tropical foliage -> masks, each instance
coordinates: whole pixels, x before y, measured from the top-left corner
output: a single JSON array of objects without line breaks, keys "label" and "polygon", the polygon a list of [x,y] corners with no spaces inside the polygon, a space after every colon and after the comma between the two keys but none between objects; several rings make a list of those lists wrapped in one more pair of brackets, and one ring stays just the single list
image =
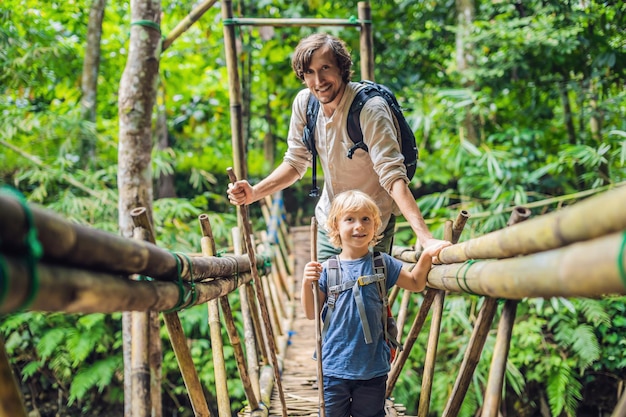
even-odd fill
[{"label": "tropical foliage", "polygon": [[[626,9],[623,2],[591,0],[507,1],[393,1],[372,2],[376,80],[393,88],[417,134],[421,161],[411,187],[434,234],[441,237],[443,222],[462,209],[473,213],[462,240],[503,227],[513,206],[523,204],[541,214],[626,181]],[[130,28],[130,2],[107,2],[102,31],[96,121],[85,119],[80,109],[82,68],[91,0],[62,1],[3,0],[0,6],[0,182],[17,187],[31,201],[61,213],[66,218],[109,231],[117,231],[117,188],[118,86],[126,61]],[[225,201],[226,168],[232,164],[228,78],[225,63],[220,7],[216,5],[161,54],[157,111],[166,114],[169,146],[154,148],[151,161],[155,187],[162,176],[172,176],[176,195],[154,201],[154,216],[158,244],[179,251],[199,251],[198,213],[209,212],[219,247],[228,247],[230,228],[235,225],[235,210]],[[624,298],[598,300],[525,300],[520,303],[507,375],[506,406],[523,416],[547,407],[553,416],[576,415],[579,409],[611,409],[618,384],[626,380]],[[60,403],[86,410],[121,402],[121,333],[119,316],[22,313],[1,318],[0,328],[17,374],[28,389],[59,393]],[[291,100],[302,86],[290,70],[290,54],[300,37],[319,29],[301,27],[241,27],[237,30],[249,177],[253,183],[270,171],[284,153]],[[451,388],[481,300],[472,297],[451,295],[447,300],[431,411],[439,415]],[[357,2],[280,1],[235,2],[236,14],[252,17],[302,17],[347,18],[356,15]],[[213,385],[205,312],[193,308],[182,315],[204,385]],[[411,412],[415,410],[424,354],[417,348],[394,394]],[[284,193],[289,222],[295,226],[304,223],[313,210],[307,197],[307,177]],[[183,384],[164,336],[164,384],[173,407],[186,414]],[[481,403],[493,339],[489,341],[460,415],[474,415]],[[162,0],[162,34],[166,36],[194,7],[193,2]],[[355,70],[359,66],[357,30],[331,27],[355,52]],[[462,33],[457,7],[463,3],[472,17],[470,30]],[[405,227],[396,235],[398,244],[411,244],[415,238]],[[241,408],[242,388],[232,386],[233,409]],[[464,65],[459,62],[458,43],[463,45]],[[612,394],[592,390],[603,384]],[[227,367],[235,374],[232,356]]]}]

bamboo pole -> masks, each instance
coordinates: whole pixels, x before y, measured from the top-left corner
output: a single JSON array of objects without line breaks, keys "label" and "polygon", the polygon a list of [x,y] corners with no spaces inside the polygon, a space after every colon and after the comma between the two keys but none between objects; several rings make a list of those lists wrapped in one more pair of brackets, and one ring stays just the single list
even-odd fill
[{"label": "bamboo pole", "polygon": [[[177,312],[164,312],[163,317],[182,376],[189,395],[190,401],[196,417],[209,417],[210,413],[199,378],[197,374],[189,348]],[[135,227],[145,232],[144,240],[145,239],[154,244],[156,240],[152,226],[146,209],[142,207],[131,210],[130,214]],[[160,388],[161,383],[160,379],[161,367],[158,365],[157,376],[151,376],[159,381],[153,389],[158,389],[160,395]],[[151,339],[157,338],[160,345],[160,333],[151,334]],[[156,343],[152,339],[149,344]],[[160,396],[158,395],[159,404],[161,403]],[[146,353],[150,346],[146,346]],[[159,364],[162,359],[159,356]]]},{"label": "bamboo pole", "polygon": [[[250,259],[251,270],[258,297],[261,312],[265,325],[270,354],[271,362],[274,371],[275,381],[282,407],[282,413],[283,417],[287,417],[287,408],[285,400],[276,352],[276,345],[272,328],[268,309],[265,301],[265,297],[262,283],[258,274],[257,269],[253,267],[256,263],[254,248],[251,241],[251,233],[246,207],[239,207],[239,212],[245,233],[244,234],[244,241],[246,245],[247,253]],[[236,182],[237,178],[232,168],[228,168],[228,172],[231,182]]]},{"label": "bamboo pole", "polygon": [[504,382],[506,367],[513,327],[515,319],[518,302],[517,300],[506,300],[500,318],[487,385],[485,392],[481,417],[497,417],[499,414],[499,410]]},{"label": "bamboo pole", "polygon": [[[151,372],[149,358],[149,312],[132,311],[130,316],[131,320],[131,336],[130,369],[131,393],[130,397],[131,403],[131,415],[139,417],[147,417],[151,415],[152,403],[151,380]],[[146,240],[147,232],[142,227],[135,227],[133,234],[133,239]],[[131,279],[138,280],[137,275]]]},{"label": "bamboo pole", "polygon": [[179,37],[188,29],[198,20],[215,4],[217,0],[205,0],[194,8],[166,37],[163,41],[162,46],[162,51],[164,51],[171,46],[174,41]]},{"label": "bamboo pole", "polygon": [[[230,417],[231,413],[231,406],[228,392],[226,368],[223,349],[223,342],[221,334],[221,325],[219,312],[218,299],[208,301],[208,309],[211,347],[211,351],[213,359],[216,391],[216,396],[218,407],[218,413],[219,417]],[[200,221],[202,231],[201,246],[203,256],[214,256],[216,251],[211,227],[208,216],[203,216]]]},{"label": "bamboo pole", "polygon": [[396,340],[401,343],[403,335],[403,331],[408,311],[408,307],[409,305],[412,292],[410,291],[403,291],[397,322],[398,334]]},{"label": "bamboo pole", "polygon": [[495,315],[498,303],[496,299],[487,297],[484,301],[476,322],[461,364],[452,392],[444,409],[442,417],[452,417],[457,416],[479,360],[488,334]]},{"label": "bamboo pole", "polygon": [[[497,417],[499,413],[502,391],[504,384],[506,365],[510,347],[511,337],[515,319],[518,302],[517,300],[506,300],[501,313],[489,374],[487,385],[485,391],[481,417]],[[521,207],[516,207],[509,219],[506,226],[511,226],[526,220],[530,217],[531,213],[530,209]]]},{"label": "bamboo pole", "polygon": [[[626,186],[621,186],[564,208],[509,227],[442,249],[438,259],[447,264],[461,262],[472,259],[507,258],[519,255],[525,255],[558,248],[577,242],[582,242],[620,231],[626,230],[626,213],[623,208],[623,203],[626,199]],[[589,223],[593,218],[593,228]]]},{"label": "bamboo pole", "polygon": [[[325,409],[324,388],[322,354],[322,342],[320,308],[319,291],[319,282],[315,280],[312,284],[313,299],[314,303],[315,319],[316,352],[317,370],[319,411],[321,417],[325,417],[326,415]],[[317,249],[317,222],[315,217],[311,217],[310,236],[310,246],[311,262],[318,262]]]},{"label": "bamboo pole", "polygon": [[[428,278],[429,286],[456,292],[466,292],[498,298],[519,299],[530,297],[601,297],[608,294],[626,294],[626,285],[620,277],[625,265],[618,265],[621,244],[624,240],[624,233],[616,233],[586,242],[573,244],[562,248],[526,256],[494,261],[445,265],[434,267]],[[625,250],[622,246],[621,258],[626,260]]]},{"label": "bamboo pole", "polygon": [[626,391],[622,392],[621,397],[618,402],[612,414],[611,413],[611,417],[625,417],[626,415]]},{"label": "bamboo pole", "polygon": [[422,385],[421,394],[419,398],[418,412],[418,416],[427,416],[429,411],[432,386],[436,357],[436,353],[438,344],[445,294],[444,290],[430,290],[435,292],[432,307],[431,326],[429,335],[423,375],[422,380]]},{"label": "bamboo pole", "polygon": [[3,338],[0,335],[0,417],[27,417],[27,413],[23,401],[22,395],[10,365]]},{"label": "bamboo pole", "polygon": [[360,34],[361,78],[365,80],[375,81],[374,76],[374,64],[373,43],[372,24],[371,9],[369,3],[361,1],[362,2],[358,2],[358,12],[360,27]]},{"label": "bamboo pole", "polygon": [[243,137],[242,106],[241,83],[239,77],[235,26],[227,23],[234,21],[233,12],[232,0],[221,0],[222,17],[224,24],[223,28],[224,38],[224,46],[229,86],[231,133],[234,172],[238,178],[247,178],[246,159],[245,157],[246,153]]},{"label": "bamboo pole", "polygon": [[[162,345],[160,333],[161,325],[158,312],[150,311],[145,313],[135,312],[131,312],[131,320],[134,315],[142,314],[146,314],[148,349],[148,362],[150,374],[150,390],[152,417],[162,417],[162,397],[161,393],[162,377]],[[148,213],[146,208],[141,207],[131,210],[129,213],[135,227],[135,232],[141,232],[138,240],[150,242],[154,244],[156,241]],[[132,343],[132,330],[131,332],[131,345]]]},{"label": "bamboo pole", "polygon": [[437,291],[428,289],[424,295],[422,303],[403,344],[403,350],[399,352],[399,353],[392,365],[388,378],[386,392],[386,397],[390,397],[396,384],[403,367],[407,360],[411,350],[424,324],[433,302]]},{"label": "bamboo pole", "polygon": [[[36,265],[38,280],[37,288],[33,289],[30,271],[19,257],[5,256],[8,273],[8,295],[0,307],[0,314],[15,312],[19,311],[31,292],[34,292],[34,299],[28,310],[33,311],[60,311],[68,313],[108,313],[128,311],[163,311],[175,307],[179,298],[179,287],[175,282],[144,281],[140,282],[129,280],[124,276],[108,274],[41,263]],[[242,274],[238,280],[234,277],[217,279],[212,281],[196,283],[197,300],[188,306],[201,304],[234,291],[238,285],[251,279],[251,274]]]},{"label": "bamboo pole", "polygon": [[228,19],[225,18],[224,25],[227,26],[231,25],[238,26],[262,26],[285,27],[295,26],[298,27],[311,27],[334,26],[343,26],[347,27],[352,26],[360,26],[360,22],[353,19],[342,19],[320,18],[234,18],[232,17]]},{"label": "bamboo pole", "polygon": [[[147,276],[159,280],[177,280],[177,261],[170,251],[148,242],[131,239],[83,225],[72,223],[51,211],[29,203],[38,238],[43,248],[43,260],[96,271],[129,275],[136,274]],[[0,232],[1,252],[14,253],[17,247],[8,243],[23,242],[28,232],[26,219],[23,208],[17,199],[0,193]],[[192,267],[183,269],[183,280],[189,280],[189,270],[193,269],[195,279],[200,279],[231,276],[235,271],[250,272],[249,258],[239,255],[235,269],[231,260],[224,257],[191,257]],[[263,265],[263,260],[259,259],[258,267]]]},{"label": "bamboo pole", "polygon": [[279,213],[277,212],[278,207],[272,203],[270,196],[266,196],[265,199],[260,200],[260,204],[264,218],[269,229],[273,229],[276,236],[277,246],[277,258],[283,262],[279,264],[281,271],[286,277],[292,273],[292,269],[287,261],[290,251],[290,249],[287,244],[286,233],[286,229],[284,232],[284,222],[280,222],[278,219]]},{"label": "bamboo pole", "polygon": [[[252,411],[259,407],[256,399],[260,398],[259,373],[259,348],[257,345],[258,335],[255,331],[255,328],[251,311],[250,302],[248,298],[246,287],[252,286],[247,282],[245,285],[239,287],[239,295],[243,321],[244,333],[244,342],[246,347],[247,357],[247,368],[253,393],[251,396],[255,398],[255,404],[249,402]],[[231,230],[235,255],[236,254],[240,255],[242,251],[239,229],[235,227]]]}]

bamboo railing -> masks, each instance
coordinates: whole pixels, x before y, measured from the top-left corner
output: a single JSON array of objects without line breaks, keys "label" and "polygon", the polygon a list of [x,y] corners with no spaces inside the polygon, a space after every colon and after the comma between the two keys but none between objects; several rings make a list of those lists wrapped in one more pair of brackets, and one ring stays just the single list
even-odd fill
[{"label": "bamboo railing", "polygon": [[[149,415],[154,370],[148,354],[151,348],[149,313],[161,311],[196,416],[209,416],[210,412],[176,311],[206,302],[209,306],[213,356],[215,361],[219,416],[230,415],[230,404],[222,351],[220,305],[230,342],[234,349],[238,367],[251,413],[259,417],[268,416],[269,405],[260,405],[261,390],[268,391],[267,384],[259,388],[259,381],[268,370],[282,367],[282,358],[276,358],[276,366],[267,365],[268,353],[260,355],[263,367],[259,369],[257,351],[267,352],[265,346],[272,345],[276,356],[279,346],[286,346],[285,329],[274,337],[272,327],[289,326],[294,309],[289,307],[292,290],[277,271],[289,271],[290,265],[277,266],[275,261],[285,262],[278,249],[270,246],[255,258],[255,269],[251,268],[250,257],[240,253],[218,257],[212,256],[215,252],[207,216],[202,214],[199,218],[203,236],[200,246],[204,255],[177,253],[155,247],[153,231],[143,208],[132,210],[136,239],[129,239],[69,222],[47,210],[0,193],[0,266],[0,314],[27,310],[78,313],[131,311],[132,344],[129,374],[132,396],[131,415]],[[1,416],[26,416],[20,397],[13,394],[18,391],[7,361],[4,346],[0,344],[0,415]],[[238,288],[253,291],[243,291],[242,308],[256,330],[245,334],[250,360],[246,361],[227,296]],[[252,275],[265,286],[267,297],[263,300],[272,312],[272,320],[264,321],[267,331],[261,329],[255,296],[250,283]],[[24,261],[24,240],[30,236],[36,236],[42,250],[42,258],[30,263]],[[257,360],[255,366],[247,367],[251,360]],[[285,241],[280,246],[289,247]],[[221,378],[217,375],[222,368]],[[253,378],[250,371],[257,373]]]},{"label": "bamboo railing", "polygon": [[[149,240],[129,239],[71,223],[48,211],[33,205],[26,205],[0,193],[0,254],[2,261],[0,314],[21,311],[29,299],[28,310],[73,312],[164,311],[180,307],[181,294],[188,298],[185,307],[205,303],[210,305],[212,326],[218,329],[223,319],[227,325],[229,340],[235,352],[251,415],[261,417],[268,416],[270,396],[280,373],[286,348],[286,331],[293,316],[293,282],[288,272],[292,267],[285,258],[286,243],[276,244],[263,237],[263,253],[254,258],[262,291],[255,293],[251,280],[250,258],[239,251],[227,256],[215,257],[207,215],[200,218],[203,235],[201,243],[202,255],[175,253],[155,246],[151,228],[141,217],[142,209],[134,210],[137,238]],[[497,415],[517,300],[526,297],[599,297],[612,294],[626,294],[626,219],[620,208],[626,197],[626,186],[593,197],[559,211],[517,224],[512,219],[508,228],[444,248],[439,257],[444,264],[433,266],[428,278],[428,289],[404,342],[404,349],[393,362],[386,393],[390,395],[430,310],[431,327],[419,406],[420,414],[428,413],[432,384],[436,383],[435,360],[446,291],[486,296],[444,415],[448,417],[456,415],[481,353],[485,338],[494,316],[496,299],[507,299],[502,314],[482,413],[484,417]],[[208,408],[197,379],[191,358],[180,348],[187,343],[174,311],[166,323],[193,404],[195,415],[208,415]],[[133,358],[136,396],[144,395],[150,385],[147,378],[146,339],[137,332]],[[0,357],[0,409],[15,409],[15,382],[5,357]],[[227,297],[238,288],[241,296],[246,348],[244,354]],[[43,250],[42,259],[31,268],[23,259],[23,242],[35,229]],[[461,212],[455,223],[449,221],[445,237],[454,241],[458,239],[469,214]],[[419,259],[420,251],[396,249],[393,255],[410,264]],[[216,389],[223,394],[217,410],[228,410],[226,377],[221,376]],[[215,330],[212,343],[218,370],[222,333]],[[598,229],[578,220],[591,213],[600,220]],[[147,328],[146,320],[137,315],[133,322],[137,328]],[[262,294],[266,310],[262,320],[258,294]],[[128,280],[129,275],[150,279]],[[9,415],[26,415],[22,409]],[[520,215],[524,211],[520,208],[512,214]],[[264,268],[271,258],[271,269]]]}]

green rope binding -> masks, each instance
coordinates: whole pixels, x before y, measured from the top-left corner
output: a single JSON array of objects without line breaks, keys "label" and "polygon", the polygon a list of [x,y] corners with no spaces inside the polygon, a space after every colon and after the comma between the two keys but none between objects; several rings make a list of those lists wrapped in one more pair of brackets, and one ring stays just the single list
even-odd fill
[{"label": "green rope binding", "polygon": [[625,289],[626,287],[626,266],[624,263],[624,252],[626,252],[626,231],[624,231],[622,235],[622,241],[618,252],[617,261],[617,266],[620,276]]},{"label": "green rope binding", "polygon": [[[472,264],[476,263],[478,261],[473,259],[469,259],[462,264],[457,271],[455,276],[458,287],[463,291],[468,293],[472,295],[479,295],[472,291],[467,283],[466,275]],[[462,280],[465,284],[465,288],[462,286],[460,281],[459,280],[459,274],[462,268],[467,265],[467,269],[466,267],[464,274],[463,272]]]},{"label": "green rope binding", "polygon": [[[176,261],[177,269],[177,283],[179,291],[179,298],[177,304],[172,308],[162,312],[166,314],[182,310],[196,303],[198,296],[195,283],[193,276],[192,264],[190,259],[185,253],[177,253],[171,252]],[[189,265],[190,271],[190,288],[188,292],[185,291],[185,283],[182,279],[182,265],[178,255],[185,257]]]},{"label": "green rope binding", "polygon": [[[40,282],[37,267],[37,263],[41,258],[43,254],[43,248],[38,238],[32,212],[29,207],[23,194],[11,187],[5,186],[0,190],[15,197],[22,207],[24,213],[27,229],[28,229],[24,239],[25,253],[23,257],[30,274],[30,282],[29,291],[23,303],[16,311],[20,311],[25,310],[32,305],[37,296],[40,286]],[[7,288],[8,286],[8,273],[7,275]]]},{"label": "green rope binding", "polygon": [[137,25],[147,27],[155,30],[161,33],[161,30],[160,25],[153,21],[147,20],[139,20],[131,22],[131,26]]}]

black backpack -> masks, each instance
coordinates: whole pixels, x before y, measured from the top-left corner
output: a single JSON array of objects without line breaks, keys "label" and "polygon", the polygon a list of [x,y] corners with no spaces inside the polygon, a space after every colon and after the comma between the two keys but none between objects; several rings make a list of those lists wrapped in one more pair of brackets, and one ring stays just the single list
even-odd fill
[{"label": "black backpack", "polygon": [[[409,180],[413,179],[418,158],[418,153],[415,136],[404,115],[393,92],[387,86],[363,79],[360,83],[367,85],[356,94],[349,110],[347,125],[348,134],[354,145],[349,149],[347,157],[351,159],[355,151],[360,148],[367,152],[367,146],[363,141],[363,135],[360,123],[360,114],[363,107],[370,98],[377,96],[383,97],[391,109],[397,121],[400,131],[400,139],[401,151],[404,156],[404,162]],[[307,148],[313,154],[312,171],[312,189],[308,196],[319,197],[319,189],[316,183],[316,160],[317,154],[314,135],[320,103],[312,93],[308,99],[307,112],[307,123],[304,129],[302,138]]]}]

